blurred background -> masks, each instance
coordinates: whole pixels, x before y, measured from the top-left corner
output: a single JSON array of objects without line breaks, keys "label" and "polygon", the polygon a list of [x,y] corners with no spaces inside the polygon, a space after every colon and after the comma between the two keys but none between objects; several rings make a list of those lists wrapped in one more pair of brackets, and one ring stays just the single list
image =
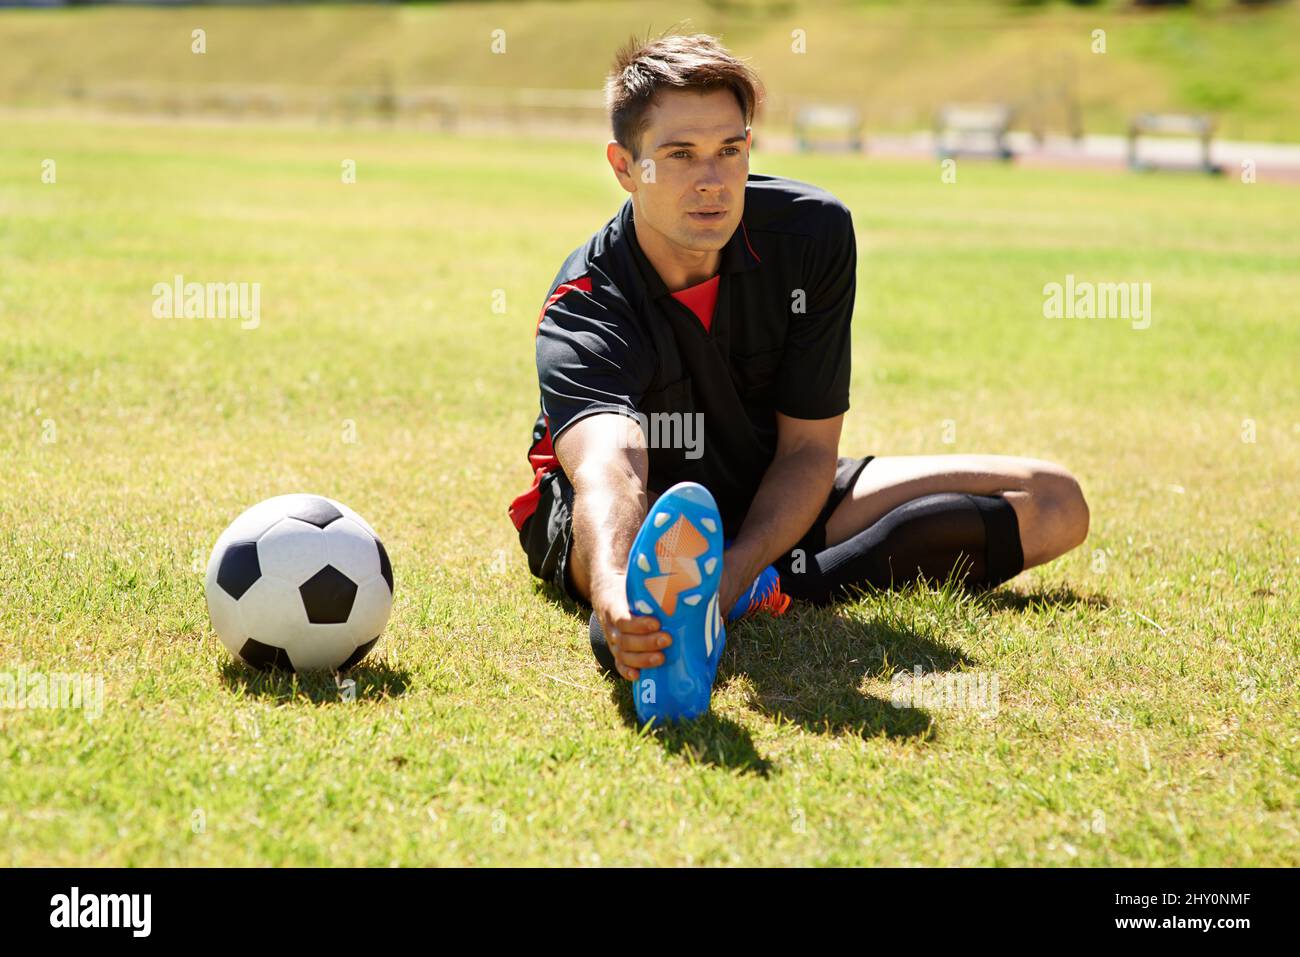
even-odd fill
[{"label": "blurred background", "polygon": [[605,127],[600,89],[611,51],[632,32],[677,28],[715,33],[757,67],[770,92],[756,129],[768,148],[838,149],[925,156],[950,145],[1046,162],[1133,163],[1132,134],[1154,138],[1146,157],[1197,166],[1206,165],[1202,139],[1212,135],[1215,162],[1236,164],[1247,153],[1261,167],[1294,173],[1300,164],[1290,151],[1238,145],[1300,141],[1300,8],[1294,4],[1206,0],[1178,4],[979,1],[951,3],[715,0],[652,5],[615,2],[292,4],[89,3],[36,0],[0,12],[0,105],[9,109],[71,110],[321,123],[386,123],[469,131],[524,128],[540,134],[586,135]]}]

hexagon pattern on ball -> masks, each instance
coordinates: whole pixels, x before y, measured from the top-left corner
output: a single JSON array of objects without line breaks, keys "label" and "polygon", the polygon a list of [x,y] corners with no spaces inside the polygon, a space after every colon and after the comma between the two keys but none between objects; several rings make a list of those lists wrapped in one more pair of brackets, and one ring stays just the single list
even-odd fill
[{"label": "hexagon pattern on ball", "polygon": [[379,575],[383,561],[381,557],[382,547],[372,535],[356,522],[343,516],[320,532],[325,538],[325,548],[331,565],[358,585]]},{"label": "hexagon pattern on ball", "polygon": [[261,567],[296,585],[300,585],[321,569],[320,557],[325,551],[326,545],[323,531],[314,525],[292,517],[286,517],[276,522],[257,540],[256,545]]},{"label": "hexagon pattern on ball", "polygon": [[292,494],[270,498],[246,510],[219,536],[209,560],[205,585],[210,618],[220,641],[235,658],[261,670],[345,670],[356,666],[378,642],[392,609],[393,573],[386,549],[369,523],[342,503],[318,495]]},{"label": "hexagon pattern on ball", "polygon": [[239,603],[242,636],[287,649],[291,648],[301,640],[309,624],[302,606],[297,588],[294,584],[275,576],[265,575],[252,586]]}]

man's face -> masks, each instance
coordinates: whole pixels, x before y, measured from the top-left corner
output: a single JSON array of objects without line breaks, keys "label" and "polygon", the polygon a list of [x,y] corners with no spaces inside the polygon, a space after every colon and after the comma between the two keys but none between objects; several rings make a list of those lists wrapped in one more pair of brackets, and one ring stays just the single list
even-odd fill
[{"label": "man's face", "polygon": [[733,93],[724,89],[706,93],[676,90],[659,93],[647,114],[649,123],[641,137],[641,156],[632,162],[630,170],[637,200],[636,213],[638,230],[647,225],[677,247],[702,252],[721,250],[739,225],[743,211],[745,185],[749,169],[750,138],[739,103]]}]

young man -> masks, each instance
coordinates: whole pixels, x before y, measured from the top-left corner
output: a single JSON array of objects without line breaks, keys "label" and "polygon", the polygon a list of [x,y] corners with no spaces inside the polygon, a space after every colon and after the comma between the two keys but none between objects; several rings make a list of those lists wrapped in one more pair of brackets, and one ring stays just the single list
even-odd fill
[{"label": "young man", "polygon": [[606,87],[613,132],[605,156],[628,198],[618,214],[564,261],[538,320],[535,342],[542,405],[529,454],[535,481],[509,508],[534,574],[593,607],[591,641],[600,663],[631,680],[663,663],[670,639],[654,616],[628,609],[628,552],[657,496],[678,482],[697,482],[713,495],[728,540],[715,602],[722,608],[784,610],[788,597],[828,603],[867,583],[881,587],[956,573],[968,587],[992,587],[1083,542],[1090,517],[1079,485],[1067,471],[1046,461],[989,454],[842,458],[838,449],[843,415],[849,407],[850,333],[855,291],[856,245],[850,212],[837,198],[812,185],[749,172],[750,126],[760,93],[754,73],[710,36],[668,36],[621,50]]}]

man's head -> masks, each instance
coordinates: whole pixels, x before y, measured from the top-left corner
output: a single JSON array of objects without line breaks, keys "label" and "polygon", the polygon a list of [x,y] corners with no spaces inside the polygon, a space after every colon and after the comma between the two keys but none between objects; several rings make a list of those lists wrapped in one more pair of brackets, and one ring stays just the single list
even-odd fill
[{"label": "man's head", "polygon": [[749,168],[750,127],[761,92],[756,75],[747,65],[730,55],[715,38],[705,35],[663,37],[649,42],[632,41],[619,51],[605,89],[614,138],[607,146],[607,156],[623,187],[632,193],[639,239],[664,242],[679,251],[719,251],[738,227],[743,210],[744,190]]}]

